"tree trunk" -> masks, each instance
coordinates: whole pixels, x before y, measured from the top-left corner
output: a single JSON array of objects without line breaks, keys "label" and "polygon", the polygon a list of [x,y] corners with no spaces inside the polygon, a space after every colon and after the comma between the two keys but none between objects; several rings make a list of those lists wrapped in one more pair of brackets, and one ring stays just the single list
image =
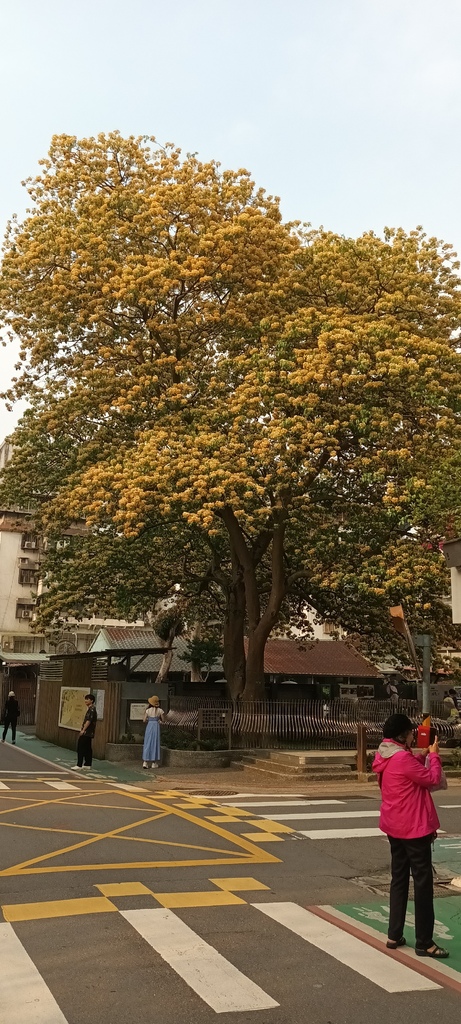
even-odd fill
[{"label": "tree trunk", "polygon": [[238,578],[229,590],[227,596],[226,618],[224,624],[224,652],[223,661],[224,673],[231,698],[235,700],[242,696],[245,686],[245,660],[244,637],[245,615],[245,590],[242,578]]},{"label": "tree trunk", "polygon": [[165,643],[166,645],[166,649],[163,655],[161,664],[155,680],[155,685],[165,683],[167,680],[173,657],[173,644],[176,637],[177,625],[176,623],[171,626]]},{"label": "tree trunk", "polygon": [[[192,661],[191,666],[191,682],[202,682],[202,676],[201,667],[200,663]],[[200,620],[196,620],[192,632],[192,640],[201,640],[201,624]]]},{"label": "tree trunk", "polygon": [[171,648],[164,652],[161,665],[156,677],[155,681],[155,685],[164,683],[167,681],[173,657],[173,649]]},{"label": "tree trunk", "polygon": [[264,633],[259,629],[249,633],[248,642],[248,647],[246,661],[246,679],[245,688],[243,696],[243,700],[259,700],[264,699],[266,694],[264,672],[264,655],[266,640]]}]

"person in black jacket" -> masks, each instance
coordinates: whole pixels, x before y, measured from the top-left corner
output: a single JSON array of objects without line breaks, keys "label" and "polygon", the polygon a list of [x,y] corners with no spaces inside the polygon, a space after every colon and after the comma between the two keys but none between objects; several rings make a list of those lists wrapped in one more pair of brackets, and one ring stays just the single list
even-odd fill
[{"label": "person in black jacket", "polygon": [[4,725],[2,738],[2,742],[5,742],[8,729],[11,725],[12,744],[16,744],[16,732],[17,722],[20,712],[19,705],[15,695],[14,691],[10,691],[6,700],[3,719]]}]

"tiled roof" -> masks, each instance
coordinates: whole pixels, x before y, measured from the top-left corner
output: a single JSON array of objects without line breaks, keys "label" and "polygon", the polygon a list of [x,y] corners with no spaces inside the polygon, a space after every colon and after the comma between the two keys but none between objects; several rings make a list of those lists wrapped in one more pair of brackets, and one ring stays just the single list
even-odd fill
[{"label": "tiled roof", "polygon": [[[379,669],[366,659],[354,648],[345,641],[325,640],[300,642],[293,640],[274,639],[267,641],[265,655],[265,673],[272,675],[299,676],[332,676],[374,678],[382,677]],[[109,649],[158,647],[164,645],[154,630],[125,627],[103,627],[104,634],[107,639],[105,646]],[[191,669],[179,656],[184,653],[187,642],[184,638],[176,638],[174,642],[174,652],[170,672],[175,673],[186,673]],[[162,660],[162,655],[147,655],[138,671],[145,673],[155,673],[159,670]],[[222,667],[219,663],[212,667],[214,672],[222,672]]]},{"label": "tiled roof", "polygon": [[[148,647],[163,647],[164,643],[152,629],[131,627],[103,627],[102,631],[106,639],[105,648],[116,651],[118,649],[137,648],[144,649]],[[179,657],[185,652],[187,641],[179,637],[174,640],[174,650],[172,662],[170,668],[170,673],[182,673],[190,671],[190,665]],[[136,671],[148,674],[156,674],[161,667],[163,654],[153,654],[146,656]],[[132,660],[137,657],[134,653]]]},{"label": "tiled roof", "polygon": [[271,674],[322,676],[363,677],[380,677],[380,672],[376,667],[345,641],[328,640],[300,643],[299,641],[275,639],[267,642],[265,653],[265,674]]}]

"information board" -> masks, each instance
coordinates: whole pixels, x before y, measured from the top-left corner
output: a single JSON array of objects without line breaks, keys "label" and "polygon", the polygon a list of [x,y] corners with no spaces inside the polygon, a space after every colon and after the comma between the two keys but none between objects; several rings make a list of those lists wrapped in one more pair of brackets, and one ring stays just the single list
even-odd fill
[{"label": "information board", "polygon": [[142,721],[146,712],[147,702],[142,703],[130,703],[130,709],[129,716],[130,720],[137,721]]},{"label": "information board", "polygon": [[82,723],[86,712],[86,707],[84,699],[85,695],[88,691],[86,687],[61,687],[58,723],[59,727],[76,731],[80,731],[82,727]]}]

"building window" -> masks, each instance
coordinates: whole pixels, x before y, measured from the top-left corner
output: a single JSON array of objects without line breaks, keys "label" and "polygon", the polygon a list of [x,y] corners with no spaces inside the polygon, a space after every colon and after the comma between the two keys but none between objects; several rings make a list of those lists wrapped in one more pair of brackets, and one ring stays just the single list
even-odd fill
[{"label": "building window", "polygon": [[23,602],[18,602],[16,608],[16,619],[25,620],[32,620],[34,605]]},{"label": "building window", "polygon": [[23,533],[21,545],[22,550],[38,550],[38,539],[36,534],[31,532]]},{"label": "building window", "polygon": [[13,640],[13,651],[16,653],[33,653],[34,647],[34,643],[33,639],[29,638],[16,638],[16,636]]},{"label": "building window", "polygon": [[19,573],[18,580],[20,585],[27,585],[32,586],[36,584],[38,578],[38,574],[37,570],[29,568],[20,568]]},{"label": "building window", "polygon": [[331,621],[327,620],[323,622],[323,633],[326,635],[333,635],[337,630],[337,626]]}]

